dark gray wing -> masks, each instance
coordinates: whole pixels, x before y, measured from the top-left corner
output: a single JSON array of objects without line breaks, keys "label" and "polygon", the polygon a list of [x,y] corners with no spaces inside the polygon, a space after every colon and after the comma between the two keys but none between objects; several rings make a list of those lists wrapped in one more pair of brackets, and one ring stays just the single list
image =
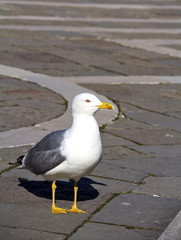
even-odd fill
[{"label": "dark gray wing", "polygon": [[32,172],[38,175],[43,174],[48,171],[54,168],[64,161],[65,157],[61,155],[60,148],[61,144],[64,139],[64,135],[66,130],[59,130],[61,131],[56,131],[51,133],[46,136],[40,141],[37,143],[31,148],[29,150],[25,156],[24,163],[25,167],[31,171]]}]

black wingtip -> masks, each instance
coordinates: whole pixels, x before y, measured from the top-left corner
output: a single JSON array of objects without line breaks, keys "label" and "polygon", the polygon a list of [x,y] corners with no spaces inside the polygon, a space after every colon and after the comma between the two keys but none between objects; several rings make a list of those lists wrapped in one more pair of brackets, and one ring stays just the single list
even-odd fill
[{"label": "black wingtip", "polygon": [[23,155],[19,157],[18,156],[17,163],[21,165],[22,165],[22,160],[23,162],[24,155]]},{"label": "black wingtip", "polygon": [[22,160],[23,162],[24,155],[23,155],[19,157],[18,158],[16,161],[17,162],[9,162],[9,165],[17,166],[22,165]]}]

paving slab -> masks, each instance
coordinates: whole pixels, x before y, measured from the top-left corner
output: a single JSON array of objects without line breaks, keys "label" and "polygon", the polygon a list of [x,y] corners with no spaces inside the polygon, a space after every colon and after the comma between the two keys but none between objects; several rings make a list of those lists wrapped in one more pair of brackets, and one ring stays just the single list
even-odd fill
[{"label": "paving slab", "polygon": [[179,145],[161,145],[157,146],[132,146],[132,148],[141,152],[147,154],[151,155],[155,157],[170,158],[172,159],[173,157],[173,151],[174,153],[174,158],[176,159],[180,159],[180,152],[181,146]]},{"label": "paving slab", "polygon": [[150,175],[158,176],[163,177],[176,177],[180,176],[181,168],[180,162],[180,158],[173,158],[175,157],[170,158],[166,158],[162,157],[162,158],[158,157],[152,158],[154,157],[141,157],[139,158],[123,158],[116,160],[111,161],[107,160],[103,160],[103,162],[127,169],[131,169],[135,171],[138,171],[146,173]]},{"label": "paving slab", "polygon": [[24,240],[30,240],[28,239],[34,240],[38,239],[43,240],[48,240],[52,239],[57,240],[63,240],[65,237],[65,235],[55,233],[51,233],[46,231],[41,231],[34,229],[24,229],[16,227],[10,228],[12,227],[4,227],[0,226],[1,238],[4,239],[13,240],[17,240],[22,239],[22,235]]},{"label": "paving slab", "polygon": [[[169,80],[167,77],[167,84],[159,84],[159,77],[156,78],[158,84],[154,84],[154,82],[151,84],[145,84],[143,78],[138,76],[134,78],[138,80],[140,79],[140,83],[143,83],[143,84],[119,84],[121,85],[115,84],[104,84],[104,82],[101,84],[80,84],[83,86],[89,88],[98,92],[104,94],[108,97],[116,101],[120,106],[123,112],[127,113],[134,111],[134,110],[138,112],[142,110],[145,110],[158,113],[176,112],[180,112],[181,110],[180,104],[181,98],[180,99],[181,85],[179,84],[168,84]],[[149,76],[145,76],[145,81],[151,82]],[[131,83],[137,83],[132,80]]]},{"label": "paving slab", "polygon": [[[151,123],[151,119],[148,120],[150,123],[144,123],[144,118],[139,120],[133,118],[134,114],[132,108],[128,111],[131,111],[132,117],[130,119],[124,110],[122,113],[122,117],[115,121],[111,124],[108,124],[105,129],[101,131],[108,132],[115,136],[122,138],[132,141],[132,144],[137,143],[137,144],[146,145],[156,145],[169,144],[167,145],[174,144],[179,144],[181,141],[181,135],[180,133],[173,130],[169,129],[162,125],[161,121],[160,124],[153,124]],[[138,114],[142,115],[143,111],[145,114],[145,111],[140,110],[135,114],[140,115]],[[178,118],[178,125],[180,120]],[[147,137],[149,134],[149,138]],[[156,115],[155,118],[156,120]]]},{"label": "paving slab", "polygon": [[149,153],[147,154],[141,151],[137,150],[137,146],[136,144],[134,148],[133,146],[134,146],[134,144],[130,146],[125,146],[105,147],[103,150],[103,156],[102,158],[106,160],[114,160],[123,158],[136,157],[134,158],[143,157],[150,157]]},{"label": "paving slab", "polygon": [[[89,191],[91,192],[94,188],[97,189],[93,191],[97,196],[98,192],[106,193],[113,193],[128,192],[133,190],[137,188],[139,185],[135,183],[131,183],[124,181],[118,181],[113,179],[109,179],[102,177],[88,176],[90,177],[85,177],[80,180],[79,182],[80,188],[83,188],[88,189],[90,186],[90,189],[85,191]],[[1,174],[2,180],[4,184],[9,181],[14,181],[17,186],[19,186],[24,183],[24,185],[29,184],[29,188],[34,186],[36,181],[38,181],[41,186],[41,187],[48,188],[49,184],[41,175],[36,175],[25,169],[21,170],[16,168],[14,168]],[[60,195],[62,194],[61,191],[62,186],[64,185],[64,188],[68,188],[72,193],[73,185],[67,179],[63,179],[57,183],[60,187]],[[48,194],[52,191],[48,191],[47,194]],[[50,193],[49,198],[52,197]],[[63,196],[59,197],[63,199]],[[39,188],[36,190],[39,191]],[[37,185],[38,187],[38,182]]]},{"label": "paving slab", "polygon": [[[13,169],[2,174],[0,183],[2,192],[0,201],[1,209],[1,220],[3,217],[2,226],[17,230],[17,236],[22,233],[26,229],[28,234],[29,230],[33,230],[32,234],[37,231],[39,235],[42,231],[42,236],[48,237],[57,234],[69,234],[86,220],[88,216],[112,197],[112,193],[132,191],[138,186],[135,184],[95,177],[87,178],[82,178],[79,184],[78,199],[78,203],[79,207],[86,210],[89,214],[77,215],[78,214],[56,215],[51,214],[51,183],[44,181],[41,176],[36,177],[33,174],[26,170]],[[73,182],[63,181],[56,181],[57,188],[56,195],[56,205],[60,207],[70,208],[73,201]],[[6,233],[7,228],[2,230]],[[12,237],[11,236],[11,232],[7,233]],[[5,219],[2,215],[6,215]]]},{"label": "paving slab", "polygon": [[0,172],[1,172],[13,166],[11,165],[8,164],[10,163],[14,163],[18,157],[26,153],[26,151],[31,147],[29,146],[20,146],[22,147],[14,148],[0,148]]},{"label": "paving slab", "polygon": [[[140,112],[141,113],[145,112],[145,116],[149,111],[152,113],[156,113],[156,114],[157,118],[159,118],[159,115],[157,115],[158,114],[163,115],[161,116],[170,117],[168,116],[177,118],[175,119],[179,118],[179,112],[180,114],[179,108],[180,107],[176,105],[180,102],[176,100],[172,100],[174,101],[167,101],[169,102],[167,106],[167,107],[162,105],[158,109],[158,106],[154,106],[154,103],[151,108],[149,107],[145,107],[147,108],[142,107],[142,105],[138,106],[140,105],[135,106],[134,104],[130,103],[121,103],[121,109],[125,116],[129,117],[129,115]],[[173,107],[171,106],[172,102],[174,106]],[[149,119],[146,123],[148,124],[149,122]],[[154,123],[153,122],[153,121],[149,123]],[[166,106],[166,102],[165,100],[165,104]],[[144,122],[144,118],[143,121],[141,122]],[[178,109],[178,113],[177,111]]]},{"label": "paving slab", "polygon": [[181,177],[149,177],[145,179],[144,180],[143,185],[139,186],[136,190],[134,190],[135,193],[139,193],[154,196],[152,195],[157,195],[161,197],[176,199],[180,199],[181,201],[181,191],[179,187],[181,183]]},{"label": "paving slab", "polygon": [[147,174],[139,171],[135,171],[130,169],[125,169],[117,165],[113,165],[111,164],[112,160],[111,162],[107,162],[99,163],[99,164],[96,168],[92,173],[92,174],[97,176],[110,178],[113,179],[128,181],[137,183],[140,182],[142,182],[140,181],[149,175]]},{"label": "paving slab", "polygon": [[143,230],[137,229],[129,229],[129,227],[118,226],[111,224],[106,224],[98,223],[90,222],[92,223],[87,223],[69,238],[71,240],[81,240],[86,239],[90,240],[93,239],[98,240],[103,239],[107,240],[112,239],[123,239],[136,240],[134,239],[141,240],[145,240],[149,239],[150,240],[154,240],[158,238],[160,234],[160,231],[153,231],[147,230],[141,229]]},{"label": "paving slab", "polygon": [[[80,35],[80,27],[77,27],[77,32],[72,32],[72,28],[69,29],[67,35],[71,33],[72,36],[66,37],[64,32],[69,28],[65,25],[63,29],[59,29],[49,32],[54,26],[50,26],[49,31],[41,32],[42,25],[37,29],[38,33],[26,30],[32,27],[28,25],[24,25],[24,31],[22,28],[21,32],[26,40],[22,43],[21,34],[17,34],[17,30],[14,34],[8,32],[14,29],[5,30],[1,29],[4,49],[1,50],[1,58],[3,64],[25,69],[53,76],[90,76],[129,75],[180,75],[180,70],[177,66],[179,63],[177,58],[169,57],[167,62],[159,62],[158,60],[163,58],[161,54],[155,53],[151,60],[147,57],[146,61],[139,56],[148,56],[147,51],[134,48],[134,51],[129,47],[109,41],[105,41],[101,38],[97,39],[98,32],[91,36]],[[83,30],[82,34],[86,32],[87,26]],[[40,39],[45,43],[42,46]],[[9,36],[9,41],[5,41]],[[172,61],[175,61],[175,65],[173,65]]]},{"label": "paving slab", "polygon": [[[46,232],[54,234],[69,234],[72,232],[88,218],[89,214],[93,213],[97,208],[104,204],[112,195],[110,192],[98,191],[93,187],[91,187],[89,179],[86,179],[86,184],[81,184],[79,185],[78,202],[79,207],[90,213],[88,214],[73,214],[53,215],[51,212],[51,183],[40,180],[29,180],[21,178],[18,179],[13,177],[1,177],[1,190],[2,190],[0,202],[1,208],[0,218],[2,218],[1,225],[14,229],[20,229],[35,230],[41,232]],[[73,201],[73,182],[57,181],[56,202],[57,206],[69,209],[71,208]],[[123,189],[128,190],[132,186],[127,184],[127,188],[123,183]],[[91,183],[98,184],[106,184],[93,181]]]},{"label": "paving slab", "polygon": [[[116,180],[103,177],[103,178],[96,177],[90,176],[90,180],[91,178],[93,181],[92,185],[94,186],[95,183],[95,187],[99,192],[112,193],[117,194],[121,192],[124,193],[132,191],[138,187],[140,185],[136,183],[132,183],[124,181],[118,181]],[[97,182],[101,183],[103,184],[97,184]]]},{"label": "paving slab", "polygon": [[[180,210],[180,136],[181,92],[180,83],[181,66],[180,59],[181,55],[180,48],[180,16],[181,10],[180,3],[175,0],[160,0],[156,2],[143,0],[133,1],[129,0],[124,3],[115,2],[111,3],[107,0],[101,0],[93,2],[87,0],[81,3],[74,1],[61,2],[35,1],[1,1],[1,15],[0,20],[1,26],[0,73],[8,78],[14,78],[34,82],[63,96],[68,102],[68,109],[62,118],[53,119],[47,122],[40,122],[35,126],[1,132],[1,160],[3,172],[0,181],[1,188],[0,200],[3,224],[1,232],[4,239],[38,239],[103,239],[157,239]],[[120,110],[107,118],[107,114],[102,113],[96,118],[103,120],[104,127],[102,135],[103,143],[103,156],[101,164],[96,168],[93,176],[82,178],[79,184],[78,199],[79,207],[86,210],[89,214],[85,215],[68,214],[64,215],[52,215],[50,211],[51,205],[51,185],[40,176],[36,176],[25,170],[9,169],[8,162],[15,160],[18,155],[23,155],[27,147],[8,148],[3,147],[34,143],[39,140],[50,131],[68,127],[71,123],[70,103],[73,96],[80,91],[98,92],[102,100],[112,99]],[[56,202],[57,206],[71,208],[73,197],[73,182],[62,179],[57,182]],[[31,104],[27,104],[27,100],[17,99],[16,104],[22,104],[22,111],[35,105],[42,108],[43,104],[33,99]],[[177,217],[171,226],[171,231],[165,231],[165,235],[174,237],[170,233],[180,234]],[[50,103],[48,114],[52,111],[55,115],[57,102],[53,102],[54,110]],[[12,106],[13,94],[9,95],[7,110]],[[158,194],[162,197],[153,197]],[[9,90],[13,90],[9,84]],[[113,120],[112,124],[106,124]]]},{"label": "paving slab", "polygon": [[164,127],[168,129],[175,130],[173,131],[181,132],[181,120],[173,117],[169,116],[168,117],[158,113],[156,113],[145,111],[140,111],[138,112],[134,112],[127,114],[128,117],[133,119],[147,123],[152,125]]},{"label": "paving slab", "polygon": [[[65,112],[67,103],[64,98],[52,91],[42,87],[34,83],[31,83],[16,79],[3,76],[0,76],[0,84],[1,86],[0,91],[1,95],[0,100],[1,100],[0,111],[1,116],[0,131],[6,131],[12,129],[28,126],[34,125],[40,122],[48,121],[49,120],[61,116]],[[12,115],[14,116],[12,119]]]},{"label": "paving slab", "polygon": [[[144,126],[139,122],[137,123],[138,127],[134,128],[130,121],[128,119],[128,122],[130,122],[130,124],[129,128],[122,129],[118,128],[114,129],[109,129],[109,127],[107,127],[104,131],[104,132],[111,133],[118,137],[119,136],[121,141],[121,138],[128,140],[132,143],[130,146],[134,146],[135,142],[138,145],[163,145],[163,144],[167,145],[176,144],[180,144],[181,140],[181,133],[164,127],[152,126]],[[179,125],[177,125],[180,129],[180,120],[178,121]],[[120,122],[120,127],[121,125],[121,120]],[[172,121],[171,124],[172,126]]]},{"label": "paving slab", "polygon": [[17,204],[5,203],[1,203],[1,211],[0,209],[1,222],[2,226],[8,226],[11,228],[31,229],[41,231],[60,234],[65,234],[70,233],[85,220],[87,216],[85,215],[76,215],[76,214],[69,216],[71,215],[53,215],[50,210],[48,212],[46,207],[26,206]]},{"label": "paving slab", "polygon": [[93,221],[104,223],[114,224],[121,225],[138,227],[146,229],[150,228],[154,230],[154,229],[158,229],[163,231],[176,215],[180,209],[181,205],[181,201],[174,199],[162,198],[150,196],[138,194],[121,194],[116,197],[104,207],[101,211],[94,215],[91,219]]},{"label": "paving slab", "polygon": [[[107,147],[122,146],[125,146],[134,145],[134,143],[124,139],[116,136],[112,134],[112,131],[111,133],[107,133],[102,131],[101,134],[102,146],[106,148]],[[111,146],[110,145],[111,143]]]},{"label": "paving slab", "polygon": [[[7,202],[27,206],[36,206],[45,207],[46,211],[51,213],[51,202],[52,196],[51,187],[51,183],[43,180],[42,179],[30,180],[22,178],[17,178],[9,177],[7,178],[2,178],[1,181],[2,190],[1,203],[5,203]],[[106,201],[110,198],[111,194],[111,186],[113,183],[107,184],[110,186],[109,191],[103,192],[104,188],[100,189],[99,191],[95,188],[99,185],[106,187],[107,185],[99,180],[93,181],[87,177],[85,181],[79,183],[79,188],[78,197],[79,207],[86,211],[90,214],[95,211],[97,207],[102,205]],[[56,182],[57,187],[56,196],[56,201],[58,206],[63,208],[70,209],[73,203],[74,196],[73,185],[73,181],[62,180]],[[118,183],[120,190],[127,191],[135,189],[136,185]],[[11,183],[10,187],[7,186]],[[94,184],[94,188],[91,184]],[[5,193],[4,189],[7,189]]]}]

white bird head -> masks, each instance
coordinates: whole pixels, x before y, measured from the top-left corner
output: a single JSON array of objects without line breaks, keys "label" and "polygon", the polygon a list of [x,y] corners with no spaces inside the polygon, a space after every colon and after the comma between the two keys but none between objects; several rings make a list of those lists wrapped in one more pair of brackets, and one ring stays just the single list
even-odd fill
[{"label": "white bird head", "polygon": [[95,95],[88,93],[82,93],[80,94],[75,96],[72,103],[72,113],[75,114],[79,114],[90,115],[90,116],[94,115],[95,112],[100,109],[106,109],[111,110],[113,109],[113,105],[109,103],[105,103],[100,101]]}]

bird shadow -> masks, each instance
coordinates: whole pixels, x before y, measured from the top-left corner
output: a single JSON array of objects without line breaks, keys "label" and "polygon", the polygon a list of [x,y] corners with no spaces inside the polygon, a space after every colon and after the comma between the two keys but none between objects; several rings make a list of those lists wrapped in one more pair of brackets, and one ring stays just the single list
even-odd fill
[{"label": "bird shadow", "polygon": [[[52,183],[48,181],[39,181],[29,180],[21,178],[19,178],[19,186],[23,187],[24,188],[29,192],[41,198],[52,199],[52,194],[51,185]],[[107,185],[99,182],[96,182],[88,178],[84,177],[85,178],[81,178],[78,184],[79,189],[78,190],[78,201],[85,201],[97,198],[97,197],[100,193],[90,184],[94,184],[106,186]],[[74,197],[74,188],[73,190],[74,185],[74,181],[70,180],[69,181],[69,182],[65,181],[61,181],[57,180],[56,183],[57,187],[56,192],[56,200],[60,200],[73,201]]]}]

